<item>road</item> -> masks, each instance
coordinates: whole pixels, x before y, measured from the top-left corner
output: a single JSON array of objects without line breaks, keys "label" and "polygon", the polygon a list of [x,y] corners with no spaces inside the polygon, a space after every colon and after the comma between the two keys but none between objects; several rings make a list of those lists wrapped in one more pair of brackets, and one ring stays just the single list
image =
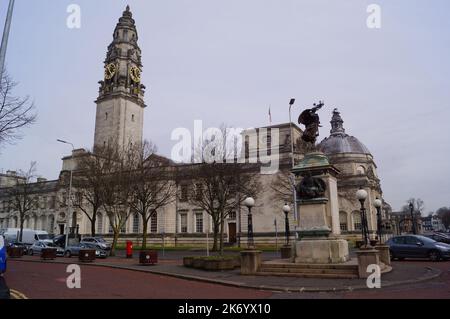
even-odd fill
[{"label": "road", "polygon": [[398,298],[437,299],[450,299],[450,262],[433,263],[426,261],[406,261],[421,267],[428,266],[441,269],[443,273],[439,278],[426,282],[396,287],[351,292],[329,293],[285,293],[238,288],[200,282],[191,281],[147,273],[81,265],[81,289],[67,289],[66,280],[69,275],[66,271],[67,265],[34,263],[16,261],[10,263],[8,272],[5,276],[8,286],[14,291],[32,299],[121,299],[125,298],[138,299],[263,299],[271,298],[278,299],[301,299],[306,298],[310,299],[327,298],[348,299],[367,298],[374,299],[383,298],[394,299]]},{"label": "road", "polygon": [[7,283],[10,288],[20,292],[31,299],[121,299],[125,298],[130,299],[249,299],[267,298],[271,296],[271,292],[249,290],[230,287],[219,286],[212,284],[197,282],[133,271],[87,266],[81,266],[81,289],[67,289],[66,280],[69,275],[66,271],[67,265],[18,262],[10,262],[8,273],[5,276]]}]

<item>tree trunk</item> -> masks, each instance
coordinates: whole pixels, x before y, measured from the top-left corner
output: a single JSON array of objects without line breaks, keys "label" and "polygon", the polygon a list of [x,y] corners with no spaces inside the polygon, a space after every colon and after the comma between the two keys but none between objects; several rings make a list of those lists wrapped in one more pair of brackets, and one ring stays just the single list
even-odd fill
[{"label": "tree trunk", "polygon": [[224,230],[224,220],[222,217],[221,221],[220,230],[220,255],[223,256],[224,250],[224,242],[223,238]]},{"label": "tree trunk", "polygon": [[219,225],[216,224],[218,223],[214,223],[213,228],[213,232],[214,240],[213,244],[212,251],[217,251],[218,249],[218,241],[219,229]]},{"label": "tree trunk", "polygon": [[92,237],[95,237],[96,235],[96,213],[94,213],[91,221],[91,231]]},{"label": "tree trunk", "polygon": [[117,245],[118,240],[120,232],[120,228],[118,229],[117,230],[114,226],[113,229],[114,233],[113,242],[111,247],[111,251],[110,256],[115,256],[116,245]]},{"label": "tree trunk", "polygon": [[148,219],[147,221],[146,216],[142,215],[143,227],[143,231],[142,242],[141,249],[144,250],[147,248],[147,241],[148,223]]},{"label": "tree trunk", "polygon": [[20,217],[20,230],[19,235],[18,242],[22,242],[23,238],[23,233],[24,223],[24,219],[21,215]]}]

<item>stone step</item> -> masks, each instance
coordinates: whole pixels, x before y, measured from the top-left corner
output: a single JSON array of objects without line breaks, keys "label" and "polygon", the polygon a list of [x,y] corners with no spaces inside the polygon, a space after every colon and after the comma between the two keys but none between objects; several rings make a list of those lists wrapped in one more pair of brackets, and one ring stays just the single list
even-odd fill
[{"label": "stone step", "polygon": [[283,272],[279,273],[275,272],[269,272],[261,271],[257,273],[256,274],[256,275],[261,276],[270,276],[289,277],[310,278],[318,278],[339,279],[356,279],[360,277],[356,274],[341,274],[333,273],[335,274],[321,273],[289,273]]},{"label": "stone step", "polygon": [[262,269],[270,268],[293,269],[328,269],[337,270],[342,269],[346,270],[350,269],[356,271],[358,270],[358,266],[355,264],[308,264],[286,263],[272,263],[268,262],[270,263],[262,263],[261,268]]},{"label": "stone step", "polygon": [[344,274],[357,275],[358,273],[358,269],[324,269],[304,268],[306,269],[294,268],[287,268],[269,267],[260,268],[262,272],[277,273],[290,273],[313,274]]}]

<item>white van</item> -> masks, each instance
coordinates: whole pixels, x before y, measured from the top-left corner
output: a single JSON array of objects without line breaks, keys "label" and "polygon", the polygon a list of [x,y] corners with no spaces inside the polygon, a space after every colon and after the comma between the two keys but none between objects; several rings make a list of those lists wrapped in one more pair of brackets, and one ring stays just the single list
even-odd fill
[{"label": "white van", "polygon": [[23,229],[22,239],[22,243],[23,243],[27,245],[31,245],[38,241],[49,243],[53,243],[53,241],[50,237],[48,233],[49,232],[43,231],[27,229]]},{"label": "white van", "polygon": [[[22,243],[27,245],[31,245],[37,241],[50,242],[54,242],[50,238],[49,234],[45,231],[40,231],[29,229],[23,229],[21,244]],[[7,228],[4,232],[5,241],[9,243],[14,242],[18,242],[20,232],[20,228]]]},{"label": "white van", "polygon": [[7,243],[16,242],[18,241],[18,237],[20,230],[19,228],[6,228],[2,233],[2,234],[4,237],[4,239]]}]

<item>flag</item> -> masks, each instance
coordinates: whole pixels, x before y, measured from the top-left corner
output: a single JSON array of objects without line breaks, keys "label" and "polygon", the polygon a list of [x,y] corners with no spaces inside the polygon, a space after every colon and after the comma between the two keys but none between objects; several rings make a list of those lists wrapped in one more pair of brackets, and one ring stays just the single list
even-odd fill
[{"label": "flag", "polygon": [[269,106],[269,110],[268,114],[269,118],[269,124],[272,125],[272,119],[271,110],[271,106]]}]

